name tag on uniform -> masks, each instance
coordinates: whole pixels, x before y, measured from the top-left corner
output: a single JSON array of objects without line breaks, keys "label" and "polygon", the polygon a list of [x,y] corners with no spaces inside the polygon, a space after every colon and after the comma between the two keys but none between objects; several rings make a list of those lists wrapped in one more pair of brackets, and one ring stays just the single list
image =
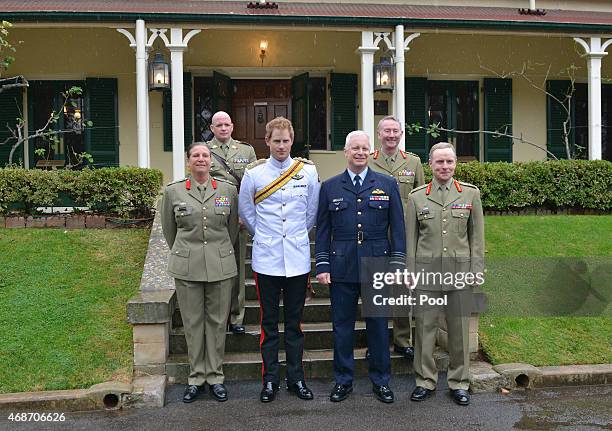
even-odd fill
[{"label": "name tag on uniform", "polygon": [[294,190],[296,188],[305,188],[309,185],[305,184],[295,184],[297,185],[293,185]]},{"label": "name tag on uniform", "polygon": [[419,211],[419,215],[423,215],[428,214],[430,213],[430,209],[428,207],[424,207]]},{"label": "name tag on uniform", "polygon": [[218,207],[229,207],[230,205],[230,200],[228,196],[218,196],[220,197],[215,197],[215,206]]},{"label": "name tag on uniform", "polygon": [[250,163],[249,159],[245,158],[237,158],[233,160],[234,163],[239,164],[246,164]]},{"label": "name tag on uniform", "polygon": [[415,172],[413,171],[405,170],[401,170],[400,172],[399,170],[398,176],[415,176]]},{"label": "name tag on uniform", "polygon": [[389,196],[387,195],[372,195],[368,197],[370,201],[389,201]]},{"label": "name tag on uniform", "polygon": [[451,205],[451,209],[466,209],[471,210],[472,208],[472,204],[464,203],[457,203]]}]

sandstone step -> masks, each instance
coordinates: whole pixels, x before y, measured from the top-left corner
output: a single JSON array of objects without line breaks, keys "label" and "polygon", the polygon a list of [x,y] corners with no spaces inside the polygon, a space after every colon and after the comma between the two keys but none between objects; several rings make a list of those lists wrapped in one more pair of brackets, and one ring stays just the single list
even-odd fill
[{"label": "sandstone step", "polygon": [[[333,335],[332,324],[328,322],[320,323],[305,323],[301,326],[305,336],[305,349],[311,350],[331,348],[333,345]],[[246,334],[236,335],[229,332],[227,334],[225,351],[228,353],[239,352],[258,352],[260,340],[260,329],[259,325],[246,325]],[[187,354],[187,347],[183,327],[173,328],[170,334],[170,353],[175,354]],[[354,339],[354,345],[359,348],[363,348],[367,347],[367,339],[365,325],[365,321],[357,321],[355,326]],[[280,323],[279,328],[281,350],[284,345],[284,325]],[[390,344],[392,341],[392,325],[390,322],[389,328]]]},{"label": "sandstone step", "polygon": [[[313,288],[316,294],[315,298],[329,298],[329,285],[320,284],[316,278],[312,277],[310,281]],[[255,281],[253,278],[245,279],[245,296],[246,300],[257,300],[257,294],[255,286]]]},{"label": "sandstone step", "polygon": [[[261,380],[261,357],[259,353],[252,352],[250,353],[226,353],[224,364],[224,373],[227,381],[246,380]],[[333,350],[304,350],[303,364],[306,379],[319,378],[333,379]],[[178,383],[186,384],[189,371],[189,366],[187,356],[174,354],[169,357],[166,367],[168,377]],[[405,375],[413,372],[412,364],[401,356],[392,352],[391,359],[392,375]],[[368,372],[368,362],[365,357],[365,348],[355,349],[355,376],[365,376]],[[448,366],[448,355],[444,352],[437,352],[436,357],[436,362],[439,369],[445,371]],[[284,352],[279,352],[279,360],[281,364],[281,368],[285,368],[285,357]],[[281,376],[285,374],[283,369]]]},{"label": "sandstone step", "polygon": [[[331,322],[331,306],[329,298],[320,298],[316,297],[311,299],[305,304],[303,316],[303,322]],[[255,300],[245,301],[245,310],[244,325],[259,324],[260,320],[260,311],[259,302]],[[177,327],[182,326],[182,319],[180,315],[180,310],[178,307],[173,314],[173,327]],[[284,322],[284,311],[281,299],[279,314],[280,322]],[[361,320],[361,313],[360,306],[358,306],[357,316],[357,320]]]}]

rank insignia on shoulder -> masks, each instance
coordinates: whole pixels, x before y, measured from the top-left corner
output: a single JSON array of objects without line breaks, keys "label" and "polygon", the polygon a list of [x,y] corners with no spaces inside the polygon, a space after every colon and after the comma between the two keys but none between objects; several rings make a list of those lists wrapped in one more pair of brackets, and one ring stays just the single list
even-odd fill
[{"label": "rank insignia on shoulder", "polygon": [[237,146],[236,145],[232,145],[231,148],[233,149],[237,149]]},{"label": "rank insignia on shoulder", "polygon": [[368,197],[370,201],[389,201],[389,196],[387,195],[372,195]]},{"label": "rank insignia on shoulder", "polygon": [[372,192],[373,195],[385,195],[386,193],[385,191],[377,188],[376,190],[375,188]]},{"label": "rank insignia on shoulder", "polygon": [[216,145],[212,145],[211,148],[214,149],[219,147]]},{"label": "rank insignia on shoulder", "polygon": [[296,174],[290,178],[292,178],[292,179],[296,180],[300,180],[304,178],[304,175]]},{"label": "rank insignia on shoulder", "polygon": [[415,176],[415,172],[413,171],[406,170],[402,170],[397,174],[400,176]]},{"label": "rank insignia on shoulder", "polygon": [[472,204],[464,203],[457,203],[451,205],[451,209],[472,209]]},{"label": "rank insignia on shoulder", "polygon": [[430,209],[427,207],[423,207],[419,212],[420,215],[428,214],[430,213]]},{"label": "rank insignia on shoulder", "polygon": [[341,202],[345,199],[341,198],[334,198],[332,201],[334,203]]},{"label": "rank insignia on shoulder", "polygon": [[219,197],[215,197],[215,207],[229,207],[230,205],[230,201],[228,196],[217,196]]}]

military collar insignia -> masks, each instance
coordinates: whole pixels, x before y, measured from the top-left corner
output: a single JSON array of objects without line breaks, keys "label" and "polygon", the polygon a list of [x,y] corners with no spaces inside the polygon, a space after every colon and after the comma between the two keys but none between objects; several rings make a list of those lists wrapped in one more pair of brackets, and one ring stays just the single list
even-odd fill
[{"label": "military collar insignia", "polygon": [[455,186],[458,192],[461,193],[462,191],[462,189],[459,183],[456,179],[453,179],[454,183]]},{"label": "military collar insignia", "polygon": [[218,196],[216,197],[215,198],[215,207],[229,207],[230,205],[230,200],[228,196]]},{"label": "military collar insignia", "polygon": [[191,188],[191,183],[190,179],[187,179],[185,183],[186,190],[190,190]]},{"label": "military collar insignia", "polygon": [[406,153],[401,150],[399,150],[399,152],[401,155],[403,159],[406,159],[407,158]]},{"label": "military collar insignia", "polygon": [[427,186],[425,193],[427,197],[431,192],[432,184],[432,183],[431,181]]},{"label": "military collar insignia", "polygon": [[375,150],[373,154],[373,159],[375,159],[376,160],[379,156],[379,150]]},{"label": "military collar insignia", "polygon": [[292,175],[292,179],[296,180],[300,180],[304,178],[304,175],[297,174],[293,176]]},{"label": "military collar insignia", "polygon": [[451,209],[472,209],[472,204],[466,203],[457,203],[451,205]]},{"label": "military collar insignia", "polygon": [[372,195],[385,195],[386,193],[385,191],[377,188],[378,189],[376,189],[372,191]]},{"label": "military collar insignia", "polygon": [[217,183],[215,179],[213,178],[212,177],[211,182],[212,186],[215,191],[217,188]]}]

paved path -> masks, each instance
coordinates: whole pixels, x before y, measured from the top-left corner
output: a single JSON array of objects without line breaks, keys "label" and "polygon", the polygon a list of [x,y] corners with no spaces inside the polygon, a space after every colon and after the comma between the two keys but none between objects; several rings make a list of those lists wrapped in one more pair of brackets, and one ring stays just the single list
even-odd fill
[{"label": "paved path", "polygon": [[309,402],[301,401],[282,390],[275,402],[264,405],[257,400],[260,386],[257,382],[228,383],[230,399],[227,403],[218,403],[205,394],[189,406],[181,402],[183,386],[170,386],[167,395],[167,406],[162,409],[133,410],[110,412],[66,413],[66,422],[54,424],[35,422],[23,423],[7,422],[7,412],[1,412],[0,430],[85,430],[89,431],[126,430],[168,431],[205,430],[291,430],[325,431],[330,430],[460,430],[612,430],[612,386],[602,386],[540,390],[518,390],[506,395],[498,394],[477,394],[472,397],[472,404],[467,408],[454,405],[446,389],[440,388],[432,399],[419,404],[408,400],[415,383],[412,377],[392,379],[392,386],[396,395],[396,402],[388,406],[374,399],[368,379],[356,380],[355,391],[349,399],[339,404],[330,403],[327,398],[332,385],[330,381],[313,381],[310,385],[315,392],[315,400]]}]

